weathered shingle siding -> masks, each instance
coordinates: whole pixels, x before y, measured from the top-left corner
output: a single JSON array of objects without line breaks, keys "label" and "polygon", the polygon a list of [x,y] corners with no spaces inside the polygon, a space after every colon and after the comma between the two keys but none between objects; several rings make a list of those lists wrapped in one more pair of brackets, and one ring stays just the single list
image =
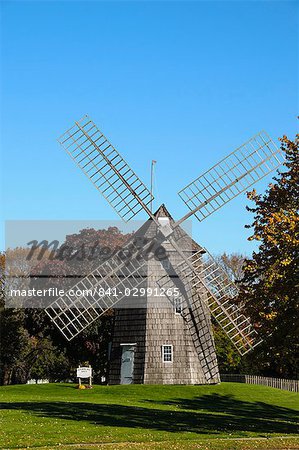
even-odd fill
[{"label": "weathered shingle siding", "polygon": [[[163,275],[170,274],[170,286],[175,287],[180,286],[180,291],[188,302],[188,306],[184,308],[182,316],[175,314],[175,309],[167,297],[150,297],[146,298],[147,308],[138,308],[138,299],[127,298],[127,304],[132,304],[136,308],[120,309],[116,310],[110,366],[109,384],[120,384],[121,352],[120,343],[136,343],[134,361],[134,383],[157,384],[195,384],[214,383],[220,381],[211,324],[210,313],[203,301],[204,293],[200,293],[200,297],[188,298],[190,296],[185,290],[183,285],[173,269],[180,263],[181,258],[170,244],[162,243],[166,250],[170,264],[168,268],[163,266],[159,260],[151,259],[148,264],[148,275],[142,286],[154,289],[160,287],[157,283]],[[190,255],[196,245],[196,251],[202,248],[178,228],[175,233],[176,240],[182,250]],[[153,221],[149,220],[138,230],[137,234],[152,239],[157,233],[157,228]],[[168,344],[173,346],[173,362],[163,362],[162,355],[162,346]],[[169,212],[160,208],[158,215],[164,215]],[[142,306],[146,306],[143,299]]]},{"label": "weathered shingle siding", "polygon": [[137,384],[143,383],[144,369],[145,347],[146,323],[146,309],[119,309],[115,310],[114,330],[109,367],[109,376],[108,380],[109,384],[120,384],[121,356],[121,349],[120,344],[125,343],[136,343],[134,358],[134,371],[133,382]]}]

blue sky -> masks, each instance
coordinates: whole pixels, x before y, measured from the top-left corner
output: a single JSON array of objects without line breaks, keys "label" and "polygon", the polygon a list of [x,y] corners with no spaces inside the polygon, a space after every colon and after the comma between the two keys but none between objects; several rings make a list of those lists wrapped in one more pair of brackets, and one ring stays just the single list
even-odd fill
[{"label": "blue sky", "polygon": [[[2,119],[2,219],[115,220],[116,215],[58,145],[56,138],[72,125],[73,121],[88,113],[142,179],[149,185],[151,160],[156,158],[156,206],[164,201],[174,217],[179,219],[186,211],[176,192],[258,131],[265,129],[275,140],[284,133],[293,138],[297,128],[298,102],[298,2],[286,1],[138,2],[2,2]],[[255,245],[246,241],[248,233],[243,227],[253,219],[244,207],[248,202],[244,194],[201,223],[193,222],[193,236],[214,253],[240,251],[250,254]],[[256,186],[261,193],[268,183],[262,182]]]}]

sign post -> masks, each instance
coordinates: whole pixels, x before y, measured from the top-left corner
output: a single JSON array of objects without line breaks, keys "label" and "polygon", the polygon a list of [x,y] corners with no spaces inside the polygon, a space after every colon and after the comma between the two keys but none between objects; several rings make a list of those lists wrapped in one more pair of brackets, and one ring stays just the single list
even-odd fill
[{"label": "sign post", "polygon": [[80,367],[80,365],[77,369],[77,377],[79,380],[79,386],[81,386],[81,379],[89,379],[89,385],[92,386],[92,370],[91,366],[85,367]]}]

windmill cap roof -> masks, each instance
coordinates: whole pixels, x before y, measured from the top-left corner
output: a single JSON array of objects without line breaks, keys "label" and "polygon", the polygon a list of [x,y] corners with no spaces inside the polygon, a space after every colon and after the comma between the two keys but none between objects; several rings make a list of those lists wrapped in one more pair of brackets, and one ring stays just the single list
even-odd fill
[{"label": "windmill cap roof", "polygon": [[[160,218],[165,217],[169,218],[169,219],[171,223],[175,223],[175,221],[169,212],[164,203],[159,206],[159,208],[155,211],[154,215],[156,218]],[[192,242],[192,247],[195,252],[201,251],[199,252],[204,253],[206,253],[205,252],[204,248],[200,246],[197,242],[188,235],[187,234],[181,227],[179,227],[187,236]],[[149,219],[150,222],[153,219]]]},{"label": "windmill cap roof", "polygon": [[158,218],[161,217],[167,217],[173,221],[174,221],[171,215],[166,207],[164,203],[160,205],[160,206],[154,214],[154,216]]}]

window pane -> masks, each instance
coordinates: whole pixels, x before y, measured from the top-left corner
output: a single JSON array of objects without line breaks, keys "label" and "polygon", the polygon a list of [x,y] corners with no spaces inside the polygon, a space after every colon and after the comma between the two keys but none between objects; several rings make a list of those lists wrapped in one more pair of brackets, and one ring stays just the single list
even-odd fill
[{"label": "window pane", "polygon": [[172,362],[172,346],[170,345],[163,345],[162,347],[163,361],[166,362]]},{"label": "window pane", "polygon": [[177,314],[181,314],[182,312],[182,300],[179,296],[177,299],[176,297],[174,301],[175,303],[175,313]]}]

